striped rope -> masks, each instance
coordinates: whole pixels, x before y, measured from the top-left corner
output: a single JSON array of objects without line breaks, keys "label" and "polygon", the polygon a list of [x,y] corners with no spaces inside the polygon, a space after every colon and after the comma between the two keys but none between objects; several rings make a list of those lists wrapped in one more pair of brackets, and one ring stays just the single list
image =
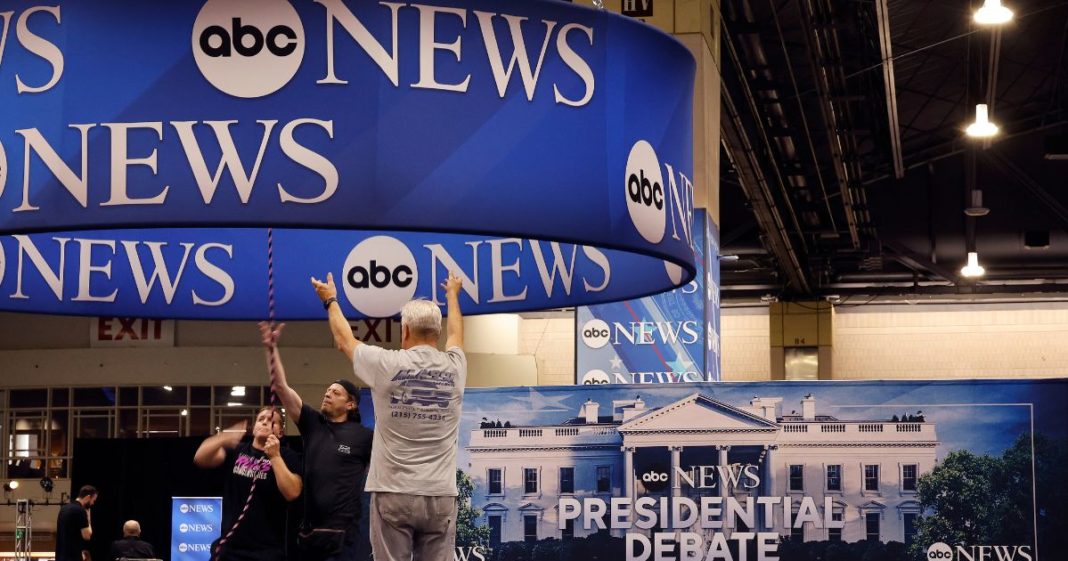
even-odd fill
[{"label": "striped rope", "polygon": [[[268,301],[268,318],[271,331],[275,329],[275,307],[273,261],[273,228],[267,228]],[[259,479],[254,476],[249,493],[241,512],[228,532],[218,543],[212,555],[213,560],[217,559],[224,544],[230,540],[240,526],[247,514],[251,505]],[[272,342],[269,355],[269,367],[272,380],[276,371],[275,347]],[[270,396],[270,405],[274,406],[278,400],[272,384]]]}]

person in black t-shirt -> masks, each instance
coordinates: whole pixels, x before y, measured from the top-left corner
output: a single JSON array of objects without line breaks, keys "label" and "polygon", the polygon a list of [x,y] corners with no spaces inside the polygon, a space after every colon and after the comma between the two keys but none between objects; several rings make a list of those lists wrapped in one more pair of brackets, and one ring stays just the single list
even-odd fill
[{"label": "person in black t-shirt", "polygon": [[98,493],[96,489],[88,484],[80,488],[77,499],[61,507],[57,520],[56,539],[56,561],[89,561],[88,543],[92,535],[90,508],[97,501]]},{"label": "person in black t-shirt", "polygon": [[[212,544],[213,559],[217,561],[281,561],[285,559],[286,511],[287,502],[295,500],[300,494],[303,486],[301,466],[297,455],[287,448],[282,448],[280,439],[284,432],[281,412],[273,406],[264,406],[257,414],[251,438],[245,438],[246,421],[205,440],[195,453],[194,463],[203,469],[224,466],[227,476],[223,499],[221,538]],[[253,480],[257,480],[254,496],[244,517],[234,530],[235,523],[246,505]],[[233,534],[227,537],[233,528]]]},{"label": "person in black t-shirt", "polygon": [[301,528],[300,540],[306,561],[364,561],[370,552],[368,536],[361,529],[361,504],[363,496],[363,480],[370,459],[373,431],[361,425],[358,407],[358,390],[352,382],[342,379],[331,384],[326,390],[318,411],[305,403],[289,385],[276,346],[284,323],[273,326],[261,322],[261,334],[268,353],[268,363],[273,353],[275,365],[271,380],[272,389],[295,420],[304,442],[305,488],[305,516]]},{"label": "person in black t-shirt", "polygon": [[150,543],[140,539],[141,531],[140,524],[135,520],[129,520],[123,524],[123,539],[113,541],[111,545],[108,561],[114,561],[121,558],[130,559],[154,559],[156,556]]}]

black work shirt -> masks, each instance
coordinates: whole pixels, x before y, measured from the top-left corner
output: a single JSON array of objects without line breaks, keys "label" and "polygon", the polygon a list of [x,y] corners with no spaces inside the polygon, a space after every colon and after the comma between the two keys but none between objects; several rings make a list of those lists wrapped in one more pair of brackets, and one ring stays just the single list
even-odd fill
[{"label": "black work shirt", "polygon": [[[224,493],[221,535],[226,536],[244,507],[248,498],[253,479],[257,480],[255,492],[248,510],[235,532],[223,547],[224,549],[257,550],[280,550],[285,546],[287,502],[278,489],[276,478],[270,460],[263,451],[254,448],[251,441],[244,441],[233,449],[226,449],[226,456],[223,465],[227,475]],[[285,464],[292,473],[300,475],[302,471],[298,455],[290,449],[282,447],[279,452]]]},{"label": "black work shirt", "polygon": [[56,561],[82,561],[82,550],[88,549],[88,544],[82,537],[81,530],[90,526],[86,509],[76,500],[61,507],[57,520],[56,541]]},{"label": "black work shirt", "polygon": [[363,488],[362,479],[370,459],[373,431],[354,421],[331,422],[320,412],[305,404],[301,409],[298,425],[304,444],[305,477],[304,481],[305,503],[305,527],[347,529],[360,517]]},{"label": "black work shirt", "polygon": [[113,561],[120,558],[135,559],[152,559],[156,558],[152,547],[149,543],[142,540],[136,536],[131,536],[112,542],[108,561]]}]

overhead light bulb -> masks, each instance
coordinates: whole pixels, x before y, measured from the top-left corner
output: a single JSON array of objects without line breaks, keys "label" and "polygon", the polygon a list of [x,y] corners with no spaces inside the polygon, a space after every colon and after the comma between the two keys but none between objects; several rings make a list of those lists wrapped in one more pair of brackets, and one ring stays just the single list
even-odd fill
[{"label": "overhead light bulb", "polygon": [[245,396],[245,386],[232,386],[231,396],[241,397]]},{"label": "overhead light bulb", "polygon": [[983,276],[985,273],[985,268],[979,265],[978,260],[977,252],[968,252],[967,265],[961,269],[961,274],[962,276],[971,278]]},{"label": "overhead light bulb", "polygon": [[976,104],[976,120],[966,128],[966,135],[977,138],[986,138],[991,137],[997,134],[999,129],[995,124],[989,121],[988,108],[987,104]]},{"label": "overhead light bulb", "polygon": [[975,22],[982,25],[998,25],[1006,23],[1012,20],[1013,16],[1013,11],[1002,5],[1000,0],[985,0],[984,5],[975,12],[974,17]]}]

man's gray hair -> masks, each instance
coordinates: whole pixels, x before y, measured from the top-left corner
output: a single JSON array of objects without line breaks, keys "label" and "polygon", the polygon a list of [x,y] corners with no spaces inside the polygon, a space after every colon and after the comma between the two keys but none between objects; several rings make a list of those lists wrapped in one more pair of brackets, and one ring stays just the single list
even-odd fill
[{"label": "man's gray hair", "polygon": [[439,307],[432,302],[424,299],[414,299],[404,305],[401,311],[401,325],[409,327],[410,331],[420,338],[439,337],[441,332],[442,315]]}]

